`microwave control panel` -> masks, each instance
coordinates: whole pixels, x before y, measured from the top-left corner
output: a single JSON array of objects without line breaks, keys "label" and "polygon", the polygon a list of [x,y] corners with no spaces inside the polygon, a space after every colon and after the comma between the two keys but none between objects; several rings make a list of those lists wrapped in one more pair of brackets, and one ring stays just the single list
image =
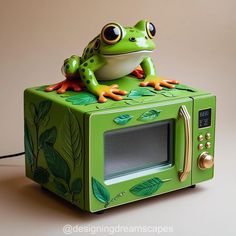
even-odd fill
[{"label": "microwave control panel", "polygon": [[206,95],[204,96],[200,96],[196,98],[193,98],[194,103],[193,122],[193,128],[194,126],[193,133],[193,163],[192,168],[193,166],[192,179],[193,183],[197,183],[213,177],[214,165],[214,154],[215,132],[215,115],[216,101],[214,95]]}]

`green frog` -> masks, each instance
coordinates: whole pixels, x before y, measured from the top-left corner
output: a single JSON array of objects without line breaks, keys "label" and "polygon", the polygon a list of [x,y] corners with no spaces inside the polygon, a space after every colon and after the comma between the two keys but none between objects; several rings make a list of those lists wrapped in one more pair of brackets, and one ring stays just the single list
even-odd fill
[{"label": "green frog", "polygon": [[165,80],[158,76],[157,76],[155,67],[150,55],[155,50],[155,44],[153,40],[156,34],[156,29],[153,23],[145,20],[141,20],[133,27],[124,27],[117,23],[109,23],[102,28],[101,33],[92,40],[83,51],[82,57],[74,55],[66,59],[61,69],[66,79],[66,80],[56,84],[48,86],[45,91],[50,91],[57,90],[58,93],[63,93],[68,89],[72,89],[75,91],[81,91],[85,86],[90,93],[92,93],[98,97],[98,102],[107,102],[107,96],[115,100],[122,100],[122,95],[126,95],[128,91],[120,90],[117,84],[114,84],[110,86],[98,83],[98,81],[114,80],[123,77],[132,73],[139,78],[144,78],[140,85],[141,86],[152,86],[157,90],[161,90],[164,86],[173,89],[178,82],[175,80]]}]

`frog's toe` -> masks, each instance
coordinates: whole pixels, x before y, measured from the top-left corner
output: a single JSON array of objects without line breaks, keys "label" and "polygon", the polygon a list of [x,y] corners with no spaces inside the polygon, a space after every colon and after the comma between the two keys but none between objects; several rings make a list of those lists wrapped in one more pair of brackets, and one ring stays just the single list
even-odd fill
[{"label": "frog's toe", "polygon": [[113,92],[120,95],[126,95],[127,93],[128,92],[124,90],[114,89],[111,91]]},{"label": "frog's toe", "polygon": [[117,101],[123,100],[122,99],[122,97],[117,95],[113,93],[115,91],[107,93],[105,95]]},{"label": "frog's toe", "polygon": [[100,95],[98,99],[98,102],[103,103],[107,101],[107,99],[102,95]]},{"label": "frog's toe", "polygon": [[47,86],[45,89],[46,92],[50,92],[57,89],[61,87],[62,83],[63,82],[58,82],[60,83],[57,83],[53,85]]},{"label": "frog's toe", "polygon": [[119,87],[119,85],[118,84],[114,84],[110,86],[110,88],[115,89]]},{"label": "frog's toe", "polygon": [[179,84],[179,81],[175,80],[164,80],[165,82],[173,84]]},{"label": "frog's toe", "polygon": [[141,81],[140,86],[145,87],[150,83],[148,82],[142,82]]}]

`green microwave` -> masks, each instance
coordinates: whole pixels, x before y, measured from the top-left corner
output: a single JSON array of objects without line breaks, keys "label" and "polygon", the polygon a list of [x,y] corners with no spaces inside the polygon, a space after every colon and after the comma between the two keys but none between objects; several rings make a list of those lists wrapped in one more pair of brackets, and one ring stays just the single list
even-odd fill
[{"label": "green microwave", "polygon": [[[129,92],[121,101],[114,101],[110,99],[105,103],[98,103],[95,96],[85,91],[78,93],[71,91],[61,95],[54,91],[50,93],[44,92],[45,86],[30,88],[25,90],[24,97],[26,175],[46,189],[65,199],[83,210],[91,212],[100,212],[106,209],[140,200],[187,187],[192,187],[201,182],[212,178],[214,170],[215,118],[216,110],[216,99],[214,95],[182,84],[176,85],[175,89],[164,88],[160,92],[150,87],[143,88],[139,87],[139,80],[131,76],[127,76],[116,82],[120,88]],[[107,81],[106,84],[110,85],[112,81]]]}]

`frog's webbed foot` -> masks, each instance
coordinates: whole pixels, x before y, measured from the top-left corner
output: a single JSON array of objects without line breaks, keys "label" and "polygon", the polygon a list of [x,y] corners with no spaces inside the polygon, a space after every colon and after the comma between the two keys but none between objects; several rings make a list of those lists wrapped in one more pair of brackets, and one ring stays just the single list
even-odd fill
[{"label": "frog's webbed foot", "polygon": [[72,89],[72,90],[77,92],[81,91],[84,86],[84,85],[82,81],[77,79],[67,79],[63,81],[49,86],[45,88],[45,91],[50,92],[54,90],[57,90],[57,93],[61,94],[66,92],[67,90]]},{"label": "frog's webbed foot", "polygon": [[127,93],[127,92],[123,90],[119,90],[117,84],[115,84],[110,86],[104,85],[99,85],[96,90],[96,94],[98,95],[98,102],[99,102],[103,103],[107,101],[106,96],[118,101],[123,99],[122,98],[122,97],[117,95],[117,94],[122,95],[126,95]]},{"label": "frog's webbed foot", "polygon": [[143,87],[147,86],[151,86],[155,88],[157,90],[162,90],[164,86],[165,87],[170,88],[172,89],[176,87],[175,86],[174,84],[176,84],[180,83],[176,80],[169,80],[163,79],[159,77],[153,76],[150,76],[146,77],[144,81],[140,83],[140,86],[144,86]]}]

